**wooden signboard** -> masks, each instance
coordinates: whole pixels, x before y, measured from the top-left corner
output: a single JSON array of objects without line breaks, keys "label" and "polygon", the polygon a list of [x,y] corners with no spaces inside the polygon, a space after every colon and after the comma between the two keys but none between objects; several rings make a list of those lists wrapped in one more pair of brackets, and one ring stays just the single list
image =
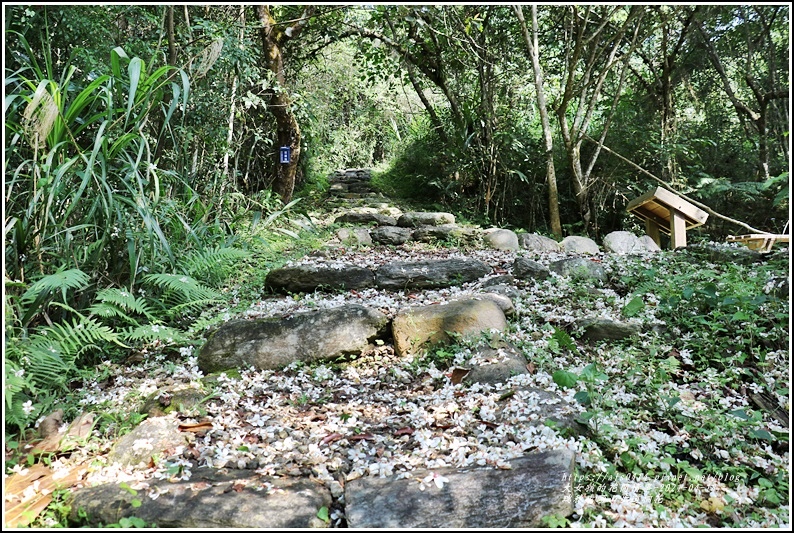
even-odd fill
[{"label": "wooden signboard", "polygon": [[702,225],[706,222],[709,214],[672,192],[662,187],[658,187],[631,201],[627,207],[627,211],[645,220],[647,233],[660,247],[660,231],[671,236],[671,249],[686,246],[686,230]]}]

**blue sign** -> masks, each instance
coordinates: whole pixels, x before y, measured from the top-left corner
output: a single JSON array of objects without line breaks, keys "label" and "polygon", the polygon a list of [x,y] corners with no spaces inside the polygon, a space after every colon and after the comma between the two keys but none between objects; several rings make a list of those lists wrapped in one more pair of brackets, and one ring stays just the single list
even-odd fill
[{"label": "blue sign", "polygon": [[284,164],[286,163],[290,163],[291,155],[291,147],[289,146],[282,146],[280,149],[280,163]]}]

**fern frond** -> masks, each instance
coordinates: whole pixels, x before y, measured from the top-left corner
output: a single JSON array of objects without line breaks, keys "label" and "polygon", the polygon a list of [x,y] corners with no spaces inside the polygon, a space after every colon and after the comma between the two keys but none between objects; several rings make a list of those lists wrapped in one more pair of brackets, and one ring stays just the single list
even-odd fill
[{"label": "fern frond", "polygon": [[222,302],[222,295],[216,291],[201,284],[193,278],[187,275],[171,274],[150,274],[144,277],[144,282],[150,283],[163,291],[161,302],[169,315],[176,316],[188,310],[193,310],[208,305]]},{"label": "fern frond", "polygon": [[223,247],[205,249],[194,252],[180,262],[180,266],[192,277],[204,280],[208,283],[214,284],[222,281],[229,276],[235,263],[251,256],[250,252],[239,248]]},{"label": "fern frond", "polygon": [[147,324],[125,330],[122,335],[125,340],[136,341],[144,341],[149,342],[158,341],[170,343],[184,343],[188,341],[183,332],[175,328],[154,324]]},{"label": "fern frond", "polygon": [[32,284],[22,296],[22,302],[28,302],[33,301],[41,294],[45,292],[52,292],[60,290],[65,298],[65,294],[68,289],[81,289],[87,287],[90,281],[89,277],[86,273],[79,269],[70,269],[66,270],[60,269],[56,273],[45,276]]},{"label": "fern frond", "polygon": [[107,326],[100,324],[94,319],[78,317],[71,324],[67,321],[43,328],[30,338],[30,349],[59,354],[68,360],[73,361],[88,350],[98,347],[98,343],[112,343],[127,348],[121,341],[117,333]]},{"label": "fern frond", "polygon": [[96,296],[98,302],[93,305],[89,308],[89,312],[105,318],[122,318],[133,324],[137,324],[137,321],[129,317],[128,313],[136,313],[144,316],[150,320],[154,320],[155,318],[147,304],[143,298],[137,298],[128,291],[115,288],[106,288],[98,292]]},{"label": "fern frond", "polygon": [[37,345],[39,346],[31,346],[28,355],[30,362],[28,369],[32,380],[38,385],[46,389],[60,388],[65,387],[68,378],[76,369],[73,359],[65,359],[57,350],[54,346]]}]

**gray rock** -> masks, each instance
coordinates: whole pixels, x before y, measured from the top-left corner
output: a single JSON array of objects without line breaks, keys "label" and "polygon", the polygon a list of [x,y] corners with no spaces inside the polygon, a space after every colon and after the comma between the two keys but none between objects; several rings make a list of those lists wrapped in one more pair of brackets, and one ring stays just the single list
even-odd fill
[{"label": "gray rock", "polygon": [[511,285],[503,284],[498,284],[494,285],[483,286],[483,292],[487,294],[489,293],[494,294],[503,295],[513,300],[517,298],[521,295],[520,291],[515,287]]},{"label": "gray rock", "polygon": [[644,235],[640,237],[640,241],[642,242],[645,247],[647,251],[656,252],[661,251],[661,249],[657,243],[648,235]]},{"label": "gray rock", "polygon": [[515,279],[512,275],[508,274],[504,274],[489,278],[481,283],[483,288],[492,286],[508,284],[514,283]]},{"label": "gray rock", "polygon": [[509,317],[516,315],[516,311],[512,300],[509,296],[489,291],[473,296],[474,299],[485,299],[490,300],[497,304],[506,316]]},{"label": "gray rock", "polygon": [[528,234],[524,233],[518,235],[519,243],[522,248],[534,251],[542,252],[549,251],[560,251],[560,244],[556,241],[548,237],[536,234]]},{"label": "gray rock", "polygon": [[376,286],[387,289],[427,288],[437,288],[454,286],[477,280],[490,272],[491,268],[486,264],[476,259],[462,259],[431,260],[415,262],[393,262],[378,268],[375,275]]},{"label": "gray rock", "polygon": [[506,229],[501,229],[494,228],[483,231],[483,239],[485,243],[493,249],[502,250],[517,251],[519,248],[519,243],[517,235],[513,231]]},{"label": "gray rock", "polygon": [[588,259],[578,257],[565,259],[553,262],[549,266],[549,270],[563,276],[578,279],[594,279],[604,283],[607,279],[607,273],[601,265]]},{"label": "gray rock", "polygon": [[[448,468],[412,471],[412,479],[362,477],[347,483],[345,489],[346,512],[349,528],[503,528],[542,527],[542,517],[553,514],[567,516],[573,512],[573,495],[574,453],[569,450],[553,450],[523,456],[510,461],[511,469],[498,469],[491,467]],[[440,489],[431,480],[423,491],[419,482],[434,474],[448,480]]]},{"label": "gray rock", "polygon": [[372,230],[370,233],[372,240],[380,244],[393,245],[401,245],[411,239],[412,231],[410,228],[402,228],[394,226],[382,226]]},{"label": "gray rock", "polygon": [[327,267],[312,265],[301,265],[276,269],[268,273],[265,283],[267,287],[280,292],[310,292],[319,288],[326,289],[359,289],[373,287],[375,283],[374,273],[369,269],[350,264],[340,268]]},{"label": "gray rock", "polygon": [[341,228],[337,230],[336,235],[343,244],[350,246],[372,246],[373,241],[368,230],[363,228]]},{"label": "gray rock", "polygon": [[590,238],[582,236],[569,236],[560,241],[560,247],[563,251],[567,252],[585,254],[596,254],[600,252],[598,245]]},{"label": "gray rock", "polygon": [[450,224],[455,224],[455,216],[449,213],[437,212],[406,212],[397,220],[397,225],[401,227],[416,227],[425,225],[436,226]]},{"label": "gray rock", "polygon": [[[201,530],[207,528],[258,528],[294,528],[327,527],[316,515],[320,508],[331,506],[332,498],[328,489],[308,479],[280,478],[265,478],[250,471],[235,470],[196,469],[187,481],[151,480],[148,488],[141,489],[135,494],[117,484],[106,484],[76,490],[70,497],[71,519],[78,520],[80,511],[84,511],[91,525],[118,523],[121,518],[135,517],[161,528],[184,528],[188,530]],[[155,499],[148,497],[155,492],[160,495]],[[141,504],[133,508],[133,499]]]},{"label": "gray rock", "polygon": [[167,415],[173,412],[184,413],[190,412],[197,408],[206,397],[207,393],[199,389],[175,386],[173,387],[166,387],[150,395],[144,403],[139,412],[154,417]]},{"label": "gray rock", "polygon": [[334,308],[297,313],[287,318],[267,318],[250,321],[242,320],[227,322],[211,335],[200,351],[198,357],[198,365],[205,373],[209,373],[234,368],[278,369],[296,361],[308,362],[335,358],[344,355],[359,354],[387,327],[388,318],[378,311],[354,303]]},{"label": "gray rock", "polygon": [[337,217],[334,221],[334,223],[342,223],[365,224],[374,223],[380,226],[393,226],[397,225],[397,220],[393,217],[384,214],[369,212],[348,212]]},{"label": "gray rock", "polygon": [[179,431],[177,420],[170,416],[146,419],[130,432],[119,439],[108,454],[108,459],[112,462],[117,462],[124,466],[147,468],[153,458],[161,455],[166,450],[189,444],[190,437],[188,433]]},{"label": "gray rock", "polygon": [[517,257],[512,266],[512,272],[516,279],[524,280],[528,280],[532,279],[537,280],[544,280],[550,276],[550,272],[548,268],[541,264],[524,257]]},{"label": "gray rock", "polygon": [[621,340],[640,333],[640,327],[635,324],[626,323],[603,318],[587,318],[575,321],[575,329],[583,329],[581,339],[590,342],[596,342],[602,340]]},{"label": "gray rock", "polygon": [[500,331],[504,330],[507,324],[504,313],[496,303],[487,299],[468,299],[455,301],[447,304],[423,306],[404,309],[399,312],[392,322],[392,328],[395,350],[400,356],[415,353],[422,349],[451,340],[450,333],[466,336],[478,335],[482,332],[494,329]]},{"label": "gray rock", "polygon": [[464,380],[474,383],[486,383],[494,385],[507,382],[512,376],[528,373],[526,357],[513,346],[503,341],[502,346],[495,348],[490,346],[482,345],[477,349],[472,360],[471,370]]},{"label": "gray rock", "polygon": [[606,235],[603,240],[603,245],[606,252],[621,254],[631,254],[644,253],[649,250],[643,241],[632,233],[627,231],[615,231]]}]

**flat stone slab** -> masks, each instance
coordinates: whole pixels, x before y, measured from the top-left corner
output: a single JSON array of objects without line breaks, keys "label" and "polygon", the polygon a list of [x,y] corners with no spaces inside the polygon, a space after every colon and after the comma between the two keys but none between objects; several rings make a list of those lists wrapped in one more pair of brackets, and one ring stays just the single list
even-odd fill
[{"label": "flat stone slab", "polygon": [[550,272],[548,268],[541,264],[524,257],[516,257],[512,266],[512,272],[516,279],[525,280],[534,279],[540,281],[550,277]]},{"label": "flat stone slab", "polygon": [[439,212],[406,212],[397,220],[397,225],[401,227],[416,227],[425,225],[436,226],[450,224],[455,224],[455,216],[449,213]]},{"label": "flat stone slab", "polygon": [[590,342],[596,342],[602,340],[621,340],[640,333],[640,329],[639,325],[616,321],[604,318],[586,318],[575,321],[575,326],[577,329],[581,328],[583,332],[581,336],[582,340]]},{"label": "flat stone slab", "polygon": [[369,288],[375,285],[375,275],[370,269],[351,264],[339,268],[313,265],[301,265],[276,269],[268,273],[265,282],[266,287],[281,292],[311,292],[317,289],[341,289],[345,290]]},{"label": "flat stone slab", "polygon": [[336,217],[333,223],[342,223],[365,224],[374,223],[379,226],[397,226],[397,220],[393,217],[384,214],[367,212],[349,212]]},{"label": "flat stone slab", "polygon": [[363,477],[347,482],[345,489],[346,513],[349,528],[509,528],[542,527],[542,517],[549,515],[569,516],[573,511],[573,491],[574,453],[569,450],[553,450],[523,456],[510,461],[511,469],[498,469],[491,467],[448,468],[414,471],[411,478],[398,479],[394,476],[385,478]]},{"label": "flat stone slab", "polygon": [[478,260],[465,258],[459,259],[432,260],[413,262],[393,262],[382,266],[375,272],[375,283],[380,288],[397,290],[415,288],[439,288],[459,285],[476,280],[488,274],[491,270],[490,266]]},{"label": "flat stone slab", "polygon": [[453,224],[443,224],[438,226],[426,225],[420,226],[413,230],[412,235],[413,240],[422,242],[447,241],[454,239],[464,239],[468,240],[474,238],[477,232],[472,228],[466,228]]},{"label": "flat stone slab", "polygon": [[278,369],[296,361],[307,362],[330,359],[344,355],[359,354],[387,328],[388,318],[379,311],[355,304],[350,304],[333,308],[298,313],[286,318],[267,318],[255,320],[237,320],[226,323],[211,335],[198,354],[198,365],[205,373],[209,373],[236,368],[247,368],[251,366],[261,370]]},{"label": "flat stone slab", "polygon": [[380,227],[373,229],[370,233],[372,240],[380,244],[393,245],[401,245],[411,239],[412,231],[410,228],[403,228],[395,226],[380,226]]},{"label": "flat stone slab", "polygon": [[[183,528],[194,531],[209,528],[295,528],[328,527],[316,516],[321,507],[330,507],[332,498],[329,490],[316,482],[306,479],[264,477],[247,470],[194,469],[190,478],[173,482],[165,479],[149,481],[149,488],[141,488],[135,494],[117,484],[106,484],[77,490],[70,496],[72,520],[77,520],[79,511],[84,510],[91,525],[118,523],[121,518],[136,517],[161,528]],[[133,508],[133,499],[141,504]]]}]

